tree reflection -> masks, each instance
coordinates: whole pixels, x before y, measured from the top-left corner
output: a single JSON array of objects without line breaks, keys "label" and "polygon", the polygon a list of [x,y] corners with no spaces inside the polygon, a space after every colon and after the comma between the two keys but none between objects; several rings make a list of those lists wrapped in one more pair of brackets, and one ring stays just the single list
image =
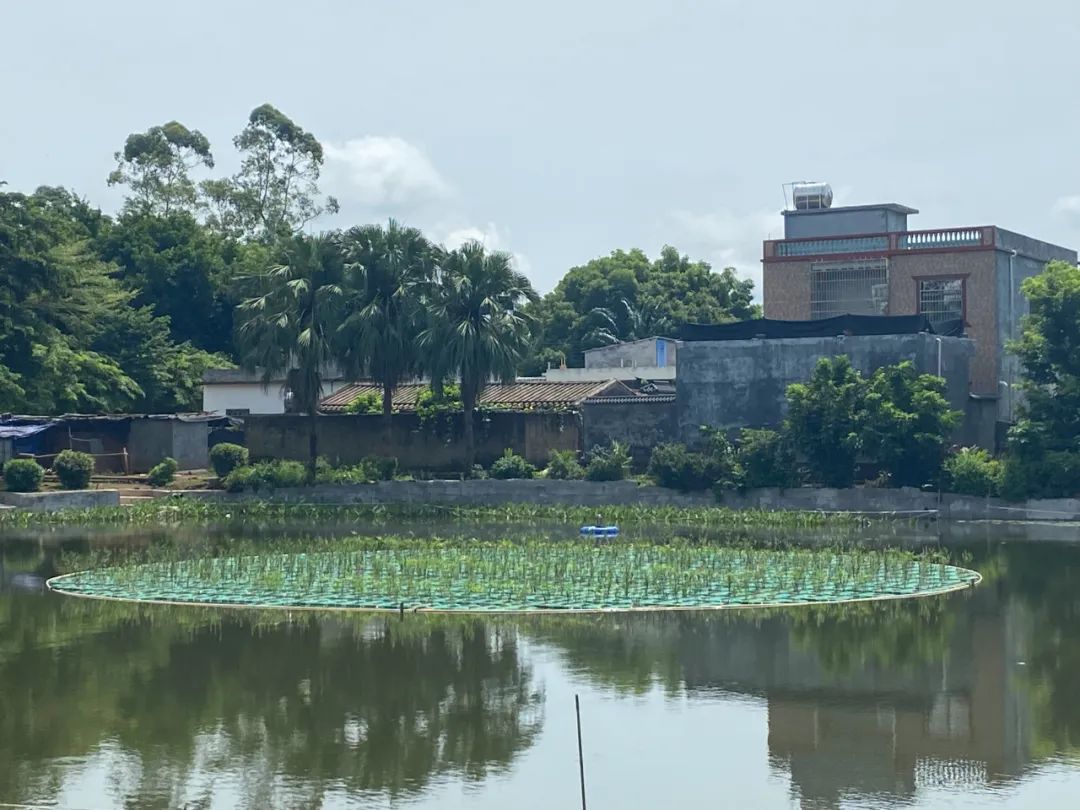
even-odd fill
[{"label": "tree reflection", "polygon": [[206,782],[227,773],[241,778],[244,806],[276,806],[287,793],[289,804],[314,802],[329,788],[394,795],[420,791],[439,773],[477,779],[507,766],[537,738],[542,722],[543,697],[520,657],[515,629],[474,620],[438,621],[416,616],[380,620],[304,615],[221,613],[195,608],[148,608],[48,596],[7,596],[0,605],[0,801],[45,801],[55,796],[67,770],[89,755],[112,750],[125,766],[115,768],[118,792],[139,807],[175,806],[180,796],[195,806],[208,799]]}]

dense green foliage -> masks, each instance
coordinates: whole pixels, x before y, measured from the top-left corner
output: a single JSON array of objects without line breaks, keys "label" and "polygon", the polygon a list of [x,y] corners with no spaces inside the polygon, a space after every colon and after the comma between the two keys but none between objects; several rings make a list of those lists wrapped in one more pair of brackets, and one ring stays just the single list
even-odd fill
[{"label": "dense green foliage", "polygon": [[299,462],[278,460],[261,462],[248,466],[237,467],[225,478],[223,483],[228,492],[261,491],[302,486],[309,482],[308,470]]},{"label": "dense green foliage", "polygon": [[1018,422],[1010,431],[1003,493],[1008,497],[1070,497],[1080,493],[1080,268],[1064,262],[1051,262],[1043,273],[1023,281],[1022,290],[1029,303],[1029,313],[1024,319],[1021,338],[1012,346],[1023,365],[1023,390],[1026,401],[1020,405]]},{"label": "dense green foliage", "polygon": [[553,450],[550,454],[548,465],[545,472],[546,478],[554,480],[582,480],[586,472],[579,462],[575,450],[565,450],[561,451]]},{"label": "dense green foliage", "polygon": [[966,495],[995,497],[1000,493],[1004,471],[1003,463],[999,460],[992,458],[986,450],[979,448],[961,448],[958,452],[948,457],[944,465],[945,486],[948,491]]},{"label": "dense green foliage", "polygon": [[951,410],[944,394],[944,380],[933,375],[918,374],[910,360],[897,365],[878,368],[868,382],[864,403],[867,415],[863,421],[861,445],[863,452],[887,473],[894,486],[919,486],[936,481],[945,456],[947,440],[960,422],[961,412]]},{"label": "dense green foliage", "polygon": [[4,481],[6,490],[12,492],[35,492],[39,490],[45,471],[36,461],[29,459],[12,459],[5,463],[3,470]]},{"label": "dense green foliage", "polygon": [[56,457],[53,463],[53,469],[62,488],[70,490],[85,489],[89,487],[95,464],[93,456],[87,453],[67,449],[60,452]]},{"label": "dense green foliage", "polygon": [[151,469],[147,475],[147,482],[151,485],[157,487],[167,486],[173,479],[178,469],[178,464],[174,458],[166,457],[158,464]]},{"label": "dense green foliage", "polygon": [[247,448],[233,443],[219,443],[210,449],[209,458],[214,474],[223,479],[236,468],[247,465],[249,460],[249,453]]},{"label": "dense green foliage", "polygon": [[786,429],[797,451],[803,458],[813,479],[828,487],[849,487],[854,483],[856,459],[860,448],[860,435],[865,414],[865,382],[846,356],[821,358],[808,383],[799,383],[789,386],[787,396],[789,409]]},{"label": "dense green foliage", "polygon": [[798,486],[800,482],[799,470],[791,442],[787,436],[781,432],[764,429],[745,429],[740,432],[737,447],[737,461],[739,472],[739,483],[742,488],[749,489],[768,487],[787,488]]},{"label": "dense green foliage", "polygon": [[667,443],[656,446],[651,455],[647,470],[648,475],[660,486],[685,491],[707,490],[720,478],[721,474],[715,459],[703,453],[689,451],[684,444]]},{"label": "dense green foliage", "polygon": [[530,479],[534,477],[536,471],[534,466],[529,463],[522,457],[515,454],[508,447],[502,457],[496,460],[489,470],[489,477],[497,480],[522,479]]},{"label": "dense green foliage", "polygon": [[585,468],[585,479],[591,481],[616,481],[625,479],[629,476],[631,459],[627,446],[614,442],[609,446],[605,447],[601,446],[594,447],[590,452],[588,462]]},{"label": "dense green foliage", "polygon": [[738,278],[731,267],[717,273],[704,261],[693,261],[667,245],[652,262],[641,249],[620,250],[570,269],[554,290],[530,308],[538,324],[532,351],[523,371],[533,375],[541,373],[549,364],[557,366],[563,361],[572,366],[582,366],[582,351],[617,342],[673,333],[684,322],[716,323],[753,317],[760,313],[752,303],[752,282]]},{"label": "dense green foliage", "polygon": [[808,383],[792,384],[787,391],[789,410],[785,431],[814,482],[831,487],[850,487],[856,478],[856,462],[861,454],[896,486],[917,486],[937,481],[944,459],[948,439],[959,422],[960,414],[951,410],[944,396],[944,381],[933,375],[919,375],[910,362],[879,368],[868,381],[852,367],[847,357],[821,358]]}]

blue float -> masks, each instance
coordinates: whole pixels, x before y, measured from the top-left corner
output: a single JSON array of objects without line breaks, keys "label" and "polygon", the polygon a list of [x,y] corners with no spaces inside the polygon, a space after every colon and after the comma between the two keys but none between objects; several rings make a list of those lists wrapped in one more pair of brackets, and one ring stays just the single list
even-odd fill
[{"label": "blue float", "polygon": [[614,525],[604,526],[591,526],[583,526],[579,529],[582,536],[599,537],[614,537],[619,535],[619,527]]}]

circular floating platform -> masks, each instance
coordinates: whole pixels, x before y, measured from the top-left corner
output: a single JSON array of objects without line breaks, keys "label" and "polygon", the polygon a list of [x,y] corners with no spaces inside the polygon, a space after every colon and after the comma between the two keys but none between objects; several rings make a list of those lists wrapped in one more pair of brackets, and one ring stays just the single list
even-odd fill
[{"label": "circular floating platform", "polygon": [[206,558],[104,568],[59,576],[48,581],[51,590],[77,596],[158,603],[291,608],[471,612],[611,611],[653,609],[707,609],[832,603],[925,596],[971,587],[982,579],[976,571],[924,560],[899,551],[757,550],[705,545],[693,546],[575,543],[493,543],[473,541],[459,545],[401,544],[388,547],[330,552]]}]

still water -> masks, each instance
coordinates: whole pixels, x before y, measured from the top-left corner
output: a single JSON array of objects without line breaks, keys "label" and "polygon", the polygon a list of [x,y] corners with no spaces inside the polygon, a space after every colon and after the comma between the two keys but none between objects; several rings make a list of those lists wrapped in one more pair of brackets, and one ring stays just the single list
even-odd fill
[{"label": "still water", "polygon": [[159,542],[165,535],[112,537],[98,532],[0,539],[0,803],[71,808],[580,808],[574,697],[580,695],[588,808],[1077,807],[1080,798],[1080,546],[1058,541],[1074,530],[1057,526],[1041,540],[1012,538],[996,526],[970,526],[943,540],[971,552],[986,581],[974,590],[943,597],[885,604],[778,611],[651,614],[500,619],[233,611],[124,605],[57,596],[40,588],[61,549],[113,542]]}]

